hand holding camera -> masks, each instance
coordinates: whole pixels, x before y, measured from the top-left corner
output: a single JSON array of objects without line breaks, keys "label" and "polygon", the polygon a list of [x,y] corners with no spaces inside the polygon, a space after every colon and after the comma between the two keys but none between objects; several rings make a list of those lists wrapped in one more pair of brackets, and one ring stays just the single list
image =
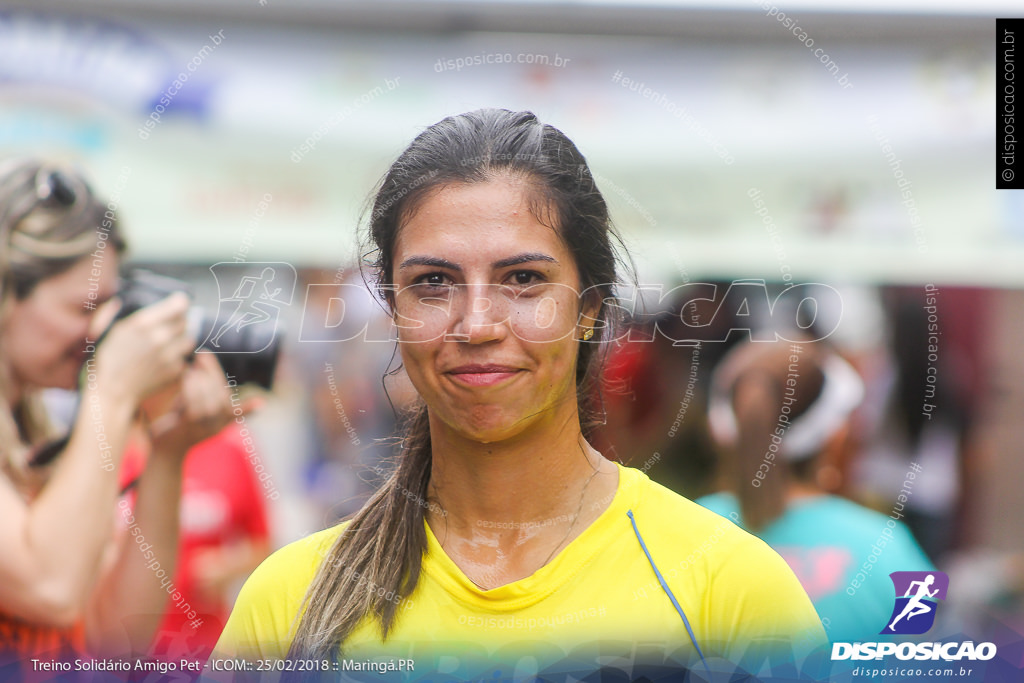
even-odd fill
[{"label": "hand holding camera", "polygon": [[[154,454],[166,453],[180,457],[192,446],[213,436],[230,423],[236,414],[231,403],[231,391],[227,385],[223,371],[215,355],[207,353],[197,353],[192,363],[185,370],[179,381],[143,402],[143,411],[150,423],[149,430]],[[240,405],[240,414],[246,414],[256,407],[257,399],[250,399]]]},{"label": "hand holding camera", "polygon": [[95,369],[95,387],[87,385],[83,388],[96,389],[119,396],[135,405],[151,394],[181,378],[195,343],[188,330],[187,317],[189,301],[186,295],[177,293],[119,320],[102,336],[93,360],[87,363],[86,371]]},{"label": "hand holding camera", "polygon": [[239,326],[239,334],[230,334],[217,346],[217,354],[200,341],[227,327],[230,320],[211,315],[192,303],[186,283],[137,269],[125,280],[119,295],[121,304],[101,337],[97,357],[120,359],[128,380],[126,388],[136,387],[132,380],[141,380],[133,397],[142,401],[143,414],[147,419],[155,453],[167,450],[180,455],[191,446],[214,435],[229,423],[233,415],[245,414],[255,408],[260,399],[247,399],[237,407],[232,405],[230,391],[225,376],[226,371],[239,384],[253,383],[269,388],[276,364],[277,343],[267,343],[274,330],[263,325]]}]

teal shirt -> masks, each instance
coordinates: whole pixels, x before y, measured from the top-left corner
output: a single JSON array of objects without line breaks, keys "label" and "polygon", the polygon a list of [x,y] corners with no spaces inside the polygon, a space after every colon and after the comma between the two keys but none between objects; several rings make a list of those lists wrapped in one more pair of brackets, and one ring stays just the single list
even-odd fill
[{"label": "teal shirt", "polygon": [[[935,568],[905,526],[892,518],[836,496],[823,495],[805,498],[792,502],[780,518],[756,534],[781,555],[791,567],[814,604],[831,641],[890,640],[878,634],[886,625],[894,604],[894,588],[888,574],[895,571],[929,571]],[[743,527],[736,498],[730,493],[716,493],[695,501],[714,512],[730,518]]]}]

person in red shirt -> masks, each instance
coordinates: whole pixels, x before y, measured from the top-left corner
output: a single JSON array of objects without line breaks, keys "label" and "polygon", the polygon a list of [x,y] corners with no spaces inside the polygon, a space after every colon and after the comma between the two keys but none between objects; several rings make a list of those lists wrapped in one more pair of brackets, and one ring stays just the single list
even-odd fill
[{"label": "person in red shirt", "polygon": [[[243,440],[242,428],[233,423],[216,435],[198,444],[187,452],[184,466],[180,518],[179,561],[177,571],[164,588],[170,597],[152,645],[151,655],[173,661],[183,659],[204,660],[209,657],[230,612],[228,594],[238,581],[248,576],[270,552],[266,496],[254,469],[254,448]],[[143,448],[133,445],[126,457],[122,477],[123,485],[130,486],[144,466],[146,455]]]}]

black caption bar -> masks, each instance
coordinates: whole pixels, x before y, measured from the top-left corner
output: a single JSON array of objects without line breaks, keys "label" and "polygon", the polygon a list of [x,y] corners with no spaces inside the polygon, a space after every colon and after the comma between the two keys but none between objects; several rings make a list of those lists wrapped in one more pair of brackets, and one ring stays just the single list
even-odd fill
[{"label": "black caption bar", "polygon": [[1024,130],[1017,123],[1024,125],[1024,106],[1017,107],[1015,101],[1015,89],[1018,84],[1024,85],[1024,74],[1019,82],[1015,75],[1019,57],[1016,53],[1018,46],[1024,47],[1024,18],[996,18],[996,189],[1024,189]]}]

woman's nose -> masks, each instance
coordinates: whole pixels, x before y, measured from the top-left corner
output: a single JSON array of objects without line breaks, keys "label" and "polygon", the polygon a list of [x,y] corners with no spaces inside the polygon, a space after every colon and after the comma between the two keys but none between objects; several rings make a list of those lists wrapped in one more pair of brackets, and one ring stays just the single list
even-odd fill
[{"label": "woman's nose", "polygon": [[501,285],[468,285],[458,285],[453,305],[453,325],[446,337],[446,341],[461,341],[471,343],[484,343],[501,339],[507,334],[508,308],[504,303],[506,298],[501,291]]}]

